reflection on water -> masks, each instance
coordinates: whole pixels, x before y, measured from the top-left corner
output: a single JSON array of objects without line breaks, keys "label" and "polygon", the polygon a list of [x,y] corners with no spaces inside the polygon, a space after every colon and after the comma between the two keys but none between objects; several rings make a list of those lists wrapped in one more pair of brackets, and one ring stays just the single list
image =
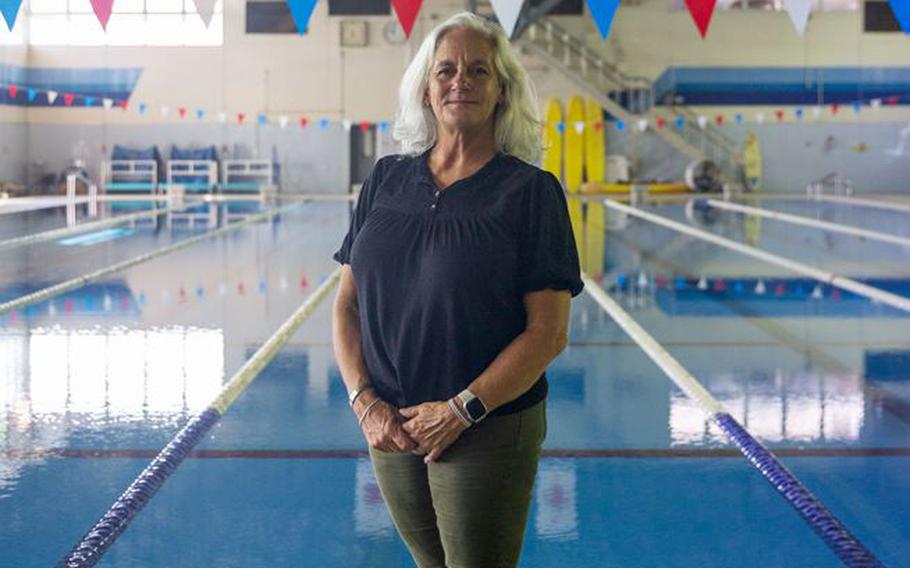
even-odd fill
[{"label": "reflection on water", "polygon": [[541,461],[535,486],[536,512],[534,523],[536,533],[542,540],[561,541],[571,541],[578,540],[578,514],[576,485],[577,479],[575,461],[557,459]]},{"label": "reflection on water", "polygon": [[[810,371],[794,371],[777,369],[772,373],[719,373],[712,375],[705,380],[706,387],[722,404],[729,413],[759,439],[769,442],[855,441],[859,439],[864,419],[865,400],[861,375],[854,374],[835,375]],[[698,445],[726,443],[727,438],[698,405],[678,390],[671,392],[669,426],[673,445]]]},{"label": "reflection on water", "polygon": [[[117,328],[63,329],[59,327],[38,327],[27,333],[15,332],[0,335],[0,352],[3,362],[0,368],[0,406],[11,421],[1,433],[7,446],[31,448],[47,446],[50,440],[35,439],[33,426],[43,423],[90,423],[100,426],[131,420],[144,420],[157,416],[180,416],[201,411],[220,390],[224,373],[224,337],[221,329],[172,326],[167,328],[137,329]],[[67,435],[55,427],[54,444],[59,444]],[[13,443],[13,435],[26,435],[31,441],[17,440]]]}]

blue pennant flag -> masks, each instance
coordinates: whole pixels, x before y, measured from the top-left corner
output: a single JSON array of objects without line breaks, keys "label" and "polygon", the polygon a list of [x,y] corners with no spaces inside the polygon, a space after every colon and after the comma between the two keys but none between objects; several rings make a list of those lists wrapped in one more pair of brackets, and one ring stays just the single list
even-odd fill
[{"label": "blue pennant flag", "polygon": [[676,116],[675,121],[675,125],[678,130],[682,130],[684,128],[685,124],[685,119],[681,116]]},{"label": "blue pennant flag", "polygon": [[87,107],[93,106],[95,98],[91,96],[86,96],[84,101],[84,105]]},{"label": "blue pennant flag", "polygon": [[309,20],[311,16],[317,0],[286,0],[300,35],[304,35],[307,30]]},{"label": "blue pennant flag", "polygon": [[861,110],[862,103],[859,101],[855,101],[852,105],[854,112],[859,113]]},{"label": "blue pennant flag", "polygon": [[5,20],[10,31],[12,31],[13,27],[14,27],[22,0],[0,0],[0,12]]},{"label": "blue pennant flag", "polygon": [[197,109],[196,111],[196,115],[198,120],[203,120],[205,116],[205,110],[203,109]]},{"label": "blue pennant flag", "polygon": [[381,133],[385,133],[388,131],[389,123],[386,121],[381,121],[379,124]]},{"label": "blue pennant flag", "polygon": [[738,124],[742,124],[743,122],[743,115],[740,113],[736,113],[735,116],[735,122]]},{"label": "blue pennant flag", "polygon": [[592,16],[603,39],[606,39],[609,34],[612,22],[616,11],[620,4],[620,0],[587,0],[587,4]]},{"label": "blue pennant flag", "polygon": [[624,130],[625,126],[625,124],[623,120],[617,120],[616,122],[616,126],[617,130]]},{"label": "blue pennant flag", "polygon": [[329,123],[329,119],[327,118],[321,118],[319,121],[320,128],[325,129],[328,127]]},{"label": "blue pennant flag", "polygon": [[889,0],[890,6],[903,31],[907,34],[910,34],[910,3],[906,0]]},{"label": "blue pennant flag", "polygon": [[27,95],[29,103],[30,102],[34,101],[37,95],[37,91],[36,90],[32,88],[28,88],[27,91]]},{"label": "blue pennant flag", "polygon": [[801,108],[795,108],[795,113],[797,120],[802,120],[804,112],[805,111]]},{"label": "blue pennant flag", "polygon": [[147,108],[147,107],[146,103],[142,102],[140,102],[138,106],[138,109],[140,114],[144,114],[146,112]]},{"label": "blue pennant flag", "polygon": [[264,114],[260,113],[259,115],[258,113],[257,119],[259,124],[265,124],[268,122],[268,118],[266,114]]}]

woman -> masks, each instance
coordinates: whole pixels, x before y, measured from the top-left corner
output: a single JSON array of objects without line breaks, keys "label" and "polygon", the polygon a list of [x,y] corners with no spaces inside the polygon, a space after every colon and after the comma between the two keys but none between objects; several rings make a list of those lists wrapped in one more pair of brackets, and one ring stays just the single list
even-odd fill
[{"label": "woman", "polygon": [[502,29],[476,16],[462,13],[439,25],[425,40],[403,78],[395,134],[405,154],[381,158],[364,183],[348,234],[334,258],[344,265],[333,314],[335,352],[353,410],[367,439],[377,480],[397,528],[419,567],[480,567],[517,566],[533,484],[545,431],[546,366],[566,346],[570,299],[583,289],[564,193],[555,177],[527,163],[538,159],[540,151],[536,96]]}]

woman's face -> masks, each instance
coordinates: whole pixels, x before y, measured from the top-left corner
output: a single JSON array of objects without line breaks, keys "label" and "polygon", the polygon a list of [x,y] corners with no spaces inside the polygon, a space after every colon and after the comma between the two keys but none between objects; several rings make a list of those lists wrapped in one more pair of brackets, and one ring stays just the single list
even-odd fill
[{"label": "woman's face", "polygon": [[504,100],[501,87],[493,64],[493,49],[488,38],[480,32],[469,28],[452,29],[444,35],[437,46],[425,96],[425,102],[429,103],[439,126],[452,131],[476,130],[480,127],[492,126],[496,105]]}]

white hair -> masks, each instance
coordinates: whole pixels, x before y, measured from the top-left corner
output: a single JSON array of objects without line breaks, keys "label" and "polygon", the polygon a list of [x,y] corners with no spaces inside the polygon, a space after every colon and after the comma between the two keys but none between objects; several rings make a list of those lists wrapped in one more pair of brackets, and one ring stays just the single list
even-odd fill
[{"label": "white hair", "polygon": [[399,91],[399,107],[393,130],[393,138],[400,143],[402,152],[409,155],[418,155],[433,146],[437,140],[436,120],[431,108],[423,104],[430,72],[437,47],[444,34],[454,29],[469,28],[483,33],[489,40],[493,49],[493,65],[504,96],[504,102],[496,107],[494,119],[494,135],[497,149],[529,162],[538,162],[541,154],[540,123],[536,91],[526,72],[517,59],[508,38],[501,27],[479,16],[464,11],[450,18],[433,29],[423,41],[417,53],[403,75]]}]

